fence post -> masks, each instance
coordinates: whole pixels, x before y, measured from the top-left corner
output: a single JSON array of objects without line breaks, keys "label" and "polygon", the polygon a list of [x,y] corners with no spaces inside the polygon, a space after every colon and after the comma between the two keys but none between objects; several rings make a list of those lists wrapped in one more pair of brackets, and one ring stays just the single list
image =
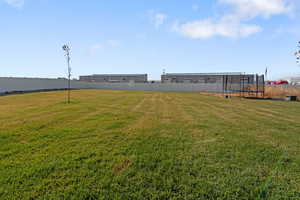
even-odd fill
[{"label": "fence post", "polygon": [[263,74],[262,76],[263,82],[262,80],[263,84],[263,89],[262,94],[263,92],[263,98],[265,98],[265,76]]},{"label": "fence post", "polygon": [[259,77],[257,73],[256,75],[256,98],[258,98],[259,86]]}]

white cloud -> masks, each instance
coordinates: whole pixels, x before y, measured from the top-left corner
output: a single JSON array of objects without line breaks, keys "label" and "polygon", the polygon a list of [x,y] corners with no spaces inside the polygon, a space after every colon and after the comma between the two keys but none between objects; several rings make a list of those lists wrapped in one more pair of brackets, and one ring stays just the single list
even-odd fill
[{"label": "white cloud", "polygon": [[234,38],[238,38],[247,37],[262,31],[261,27],[257,25],[245,23],[255,18],[260,16],[268,18],[274,15],[286,14],[290,14],[293,10],[293,5],[287,0],[218,0],[218,2],[225,5],[229,5],[231,9],[232,8],[230,12],[218,18],[214,19],[202,19],[175,25],[174,30],[189,38],[196,39],[201,39],[210,38],[216,36],[220,36]]},{"label": "white cloud", "polygon": [[5,0],[3,1],[11,6],[16,7],[14,8],[19,8],[23,7],[24,3],[24,0]]},{"label": "white cloud", "polygon": [[158,28],[165,23],[165,22],[168,17],[166,14],[154,11],[155,10],[149,10],[148,13],[149,19],[150,17],[150,21],[153,25],[154,23],[155,28]]},{"label": "white cloud", "polygon": [[251,19],[258,16],[262,16],[267,18],[272,16],[274,15],[285,14],[289,14],[293,9],[293,5],[290,1],[286,0],[219,0],[220,3],[229,5],[233,7],[234,9],[234,15],[238,16],[245,19]]},{"label": "white cloud", "polygon": [[185,36],[192,39],[204,39],[216,36],[222,36],[226,37],[237,38],[246,37],[259,32],[263,29],[262,28],[256,25],[250,25],[238,23],[235,23],[231,21],[226,21],[222,20],[218,22],[214,21],[210,19],[204,19],[206,20],[202,20],[190,22],[180,25],[175,26],[175,30],[179,32]]}]

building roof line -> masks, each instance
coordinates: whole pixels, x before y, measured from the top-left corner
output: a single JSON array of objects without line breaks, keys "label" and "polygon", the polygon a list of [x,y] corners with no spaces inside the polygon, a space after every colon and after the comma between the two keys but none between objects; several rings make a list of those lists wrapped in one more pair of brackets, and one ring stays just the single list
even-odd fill
[{"label": "building roof line", "polygon": [[93,74],[91,75],[86,75],[80,77],[91,76],[145,76],[149,74]]},{"label": "building roof line", "polygon": [[245,73],[239,72],[230,72],[226,73],[166,73],[166,75],[242,75]]}]

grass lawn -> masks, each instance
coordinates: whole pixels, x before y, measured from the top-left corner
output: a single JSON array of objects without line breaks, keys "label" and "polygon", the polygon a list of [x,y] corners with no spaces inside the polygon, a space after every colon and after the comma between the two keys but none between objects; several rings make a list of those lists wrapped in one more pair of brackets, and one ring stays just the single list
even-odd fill
[{"label": "grass lawn", "polygon": [[227,99],[195,93],[172,93],[150,92],[84,90],[72,92],[73,103],[69,105],[65,104],[65,92],[38,93],[0,97],[0,199],[207,199],[300,199],[300,103],[292,102]]}]

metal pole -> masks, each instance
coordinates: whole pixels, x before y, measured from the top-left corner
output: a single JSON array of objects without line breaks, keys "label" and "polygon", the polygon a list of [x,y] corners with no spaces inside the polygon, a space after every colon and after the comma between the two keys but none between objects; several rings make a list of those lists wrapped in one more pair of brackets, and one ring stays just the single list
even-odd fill
[{"label": "metal pole", "polygon": [[259,77],[257,73],[256,75],[256,98],[258,98],[259,82],[259,79],[258,81]]},{"label": "metal pole", "polygon": [[226,97],[228,97],[228,75],[226,75],[225,84],[225,89]]},{"label": "metal pole", "polygon": [[223,93],[223,97],[225,97],[225,75],[223,75],[222,78],[222,87]]},{"label": "metal pole", "polygon": [[265,79],[264,74],[262,77],[263,81],[262,79],[263,85],[263,98],[265,98]]},{"label": "metal pole", "polygon": [[242,79],[241,75],[239,76],[240,84],[239,82],[240,88],[239,93],[240,99],[242,96]]},{"label": "metal pole", "polygon": [[243,99],[245,97],[244,94],[245,91],[244,90],[245,86],[244,88],[245,83],[244,82],[245,78],[245,74],[243,74],[243,78],[242,87],[243,88],[242,91]]}]

